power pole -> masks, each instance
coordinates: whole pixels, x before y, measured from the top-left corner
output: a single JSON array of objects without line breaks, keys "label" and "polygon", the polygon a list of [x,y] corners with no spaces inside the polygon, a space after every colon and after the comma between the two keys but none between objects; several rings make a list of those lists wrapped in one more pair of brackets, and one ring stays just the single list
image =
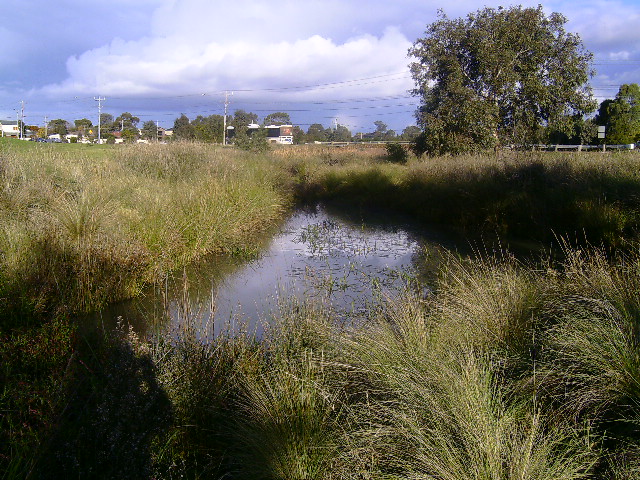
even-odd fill
[{"label": "power pole", "polygon": [[101,98],[99,95],[98,98],[94,97],[94,100],[98,102],[98,115],[99,113],[98,120],[98,144],[101,144],[101,102],[106,100],[106,98]]},{"label": "power pole", "polygon": [[44,123],[45,123],[44,127],[45,131],[45,139],[48,138],[48,118],[46,115],[44,118]]},{"label": "power pole", "polygon": [[[227,119],[227,114],[229,103],[229,92],[225,90],[224,116],[223,119],[223,143],[222,141],[223,146],[226,145],[226,141]],[[231,95],[233,95],[233,92],[231,92]]]},{"label": "power pole", "polygon": [[24,119],[24,101],[21,101],[21,115],[20,134],[20,139],[24,138],[23,137]]},{"label": "power pole", "polygon": [[159,121],[156,121],[156,144],[159,140]]}]

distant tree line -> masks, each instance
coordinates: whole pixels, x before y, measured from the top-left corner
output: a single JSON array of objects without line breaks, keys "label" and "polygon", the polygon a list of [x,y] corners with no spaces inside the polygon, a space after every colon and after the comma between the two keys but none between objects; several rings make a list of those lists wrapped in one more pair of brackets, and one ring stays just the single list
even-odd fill
[{"label": "distant tree line", "polygon": [[[293,131],[294,143],[299,144],[318,142],[334,142],[399,141],[412,141],[421,133],[418,126],[409,126],[399,135],[393,130],[389,130],[386,124],[381,121],[374,121],[375,131],[352,133],[347,126],[339,124],[332,127],[325,127],[319,123],[310,124],[306,131],[299,126],[293,125]],[[176,140],[189,140],[221,143],[222,139],[224,120],[222,115],[213,115],[206,117],[199,116],[191,121],[184,113],[174,121],[173,135]],[[260,124],[258,114],[237,109],[227,120],[227,126],[233,127],[236,135],[243,135],[243,133],[250,124],[271,125],[287,125],[292,124],[290,116],[287,112],[277,112],[268,114]]]}]

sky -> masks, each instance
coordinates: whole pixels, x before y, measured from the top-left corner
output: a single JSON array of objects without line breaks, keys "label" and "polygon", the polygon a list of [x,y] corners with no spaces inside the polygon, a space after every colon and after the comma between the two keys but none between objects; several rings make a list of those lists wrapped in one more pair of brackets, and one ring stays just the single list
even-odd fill
[{"label": "sky", "polygon": [[[87,118],[97,123],[99,109],[116,117],[125,111],[168,128],[182,112],[192,119],[199,115],[224,114],[226,96],[230,115],[239,108],[258,114],[261,119],[271,112],[289,112],[293,123],[306,130],[311,123],[346,125],[353,133],[375,131],[374,121],[380,120],[398,133],[415,122],[414,114],[419,100],[409,93],[414,86],[410,75],[408,50],[442,9],[449,18],[461,17],[484,7],[510,6],[499,2],[467,0],[446,3],[432,0],[237,0],[226,2],[206,0],[111,0],[105,3],[82,0],[33,0],[24,5],[19,2],[0,10],[0,119],[14,120],[24,107],[25,124],[44,125],[45,120]],[[516,4],[535,7],[540,3],[546,13],[559,12],[567,18],[566,30],[579,34],[586,49],[593,53],[596,73],[591,82],[597,101],[614,97],[622,83],[640,83],[640,0],[582,0],[522,1]]]}]

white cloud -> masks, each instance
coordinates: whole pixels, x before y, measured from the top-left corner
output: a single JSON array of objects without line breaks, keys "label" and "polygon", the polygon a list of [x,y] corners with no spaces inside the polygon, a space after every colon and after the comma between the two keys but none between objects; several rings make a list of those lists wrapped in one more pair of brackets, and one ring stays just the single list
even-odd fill
[{"label": "white cloud", "polygon": [[[117,96],[187,94],[231,89],[244,90],[294,87],[344,81],[406,71],[408,62],[406,54],[411,42],[395,28],[388,28],[381,36],[363,35],[339,43],[319,35],[292,41],[283,40],[271,42],[237,39],[223,43],[219,41],[197,42],[177,34],[126,42],[116,39],[106,46],[86,52],[79,56],[70,58],[67,63],[68,77],[64,82],[44,87],[41,92],[54,96],[67,96],[81,92]],[[375,93],[398,93],[398,86],[404,91],[411,86],[410,79],[394,77],[394,81],[360,84],[357,92],[359,96]]]}]

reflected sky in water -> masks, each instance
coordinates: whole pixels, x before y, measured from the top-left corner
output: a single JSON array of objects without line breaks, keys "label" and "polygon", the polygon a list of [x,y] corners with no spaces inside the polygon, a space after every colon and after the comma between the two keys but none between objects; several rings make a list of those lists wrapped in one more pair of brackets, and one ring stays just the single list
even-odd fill
[{"label": "reflected sky in water", "polygon": [[279,302],[295,297],[300,300],[319,302],[335,310],[338,319],[364,311],[381,296],[394,295],[418,274],[415,265],[425,265],[425,256],[434,255],[440,242],[427,240],[408,225],[393,224],[384,217],[351,218],[328,212],[323,206],[296,211],[273,236],[266,240],[262,253],[252,260],[214,256],[202,265],[192,267],[174,275],[163,284],[152,289],[144,296],[115,305],[99,313],[97,321],[111,325],[120,317],[142,335],[177,329],[188,323],[199,336],[218,334],[224,328],[237,329],[241,326],[260,335],[263,322],[268,322],[272,314],[277,314]]}]

